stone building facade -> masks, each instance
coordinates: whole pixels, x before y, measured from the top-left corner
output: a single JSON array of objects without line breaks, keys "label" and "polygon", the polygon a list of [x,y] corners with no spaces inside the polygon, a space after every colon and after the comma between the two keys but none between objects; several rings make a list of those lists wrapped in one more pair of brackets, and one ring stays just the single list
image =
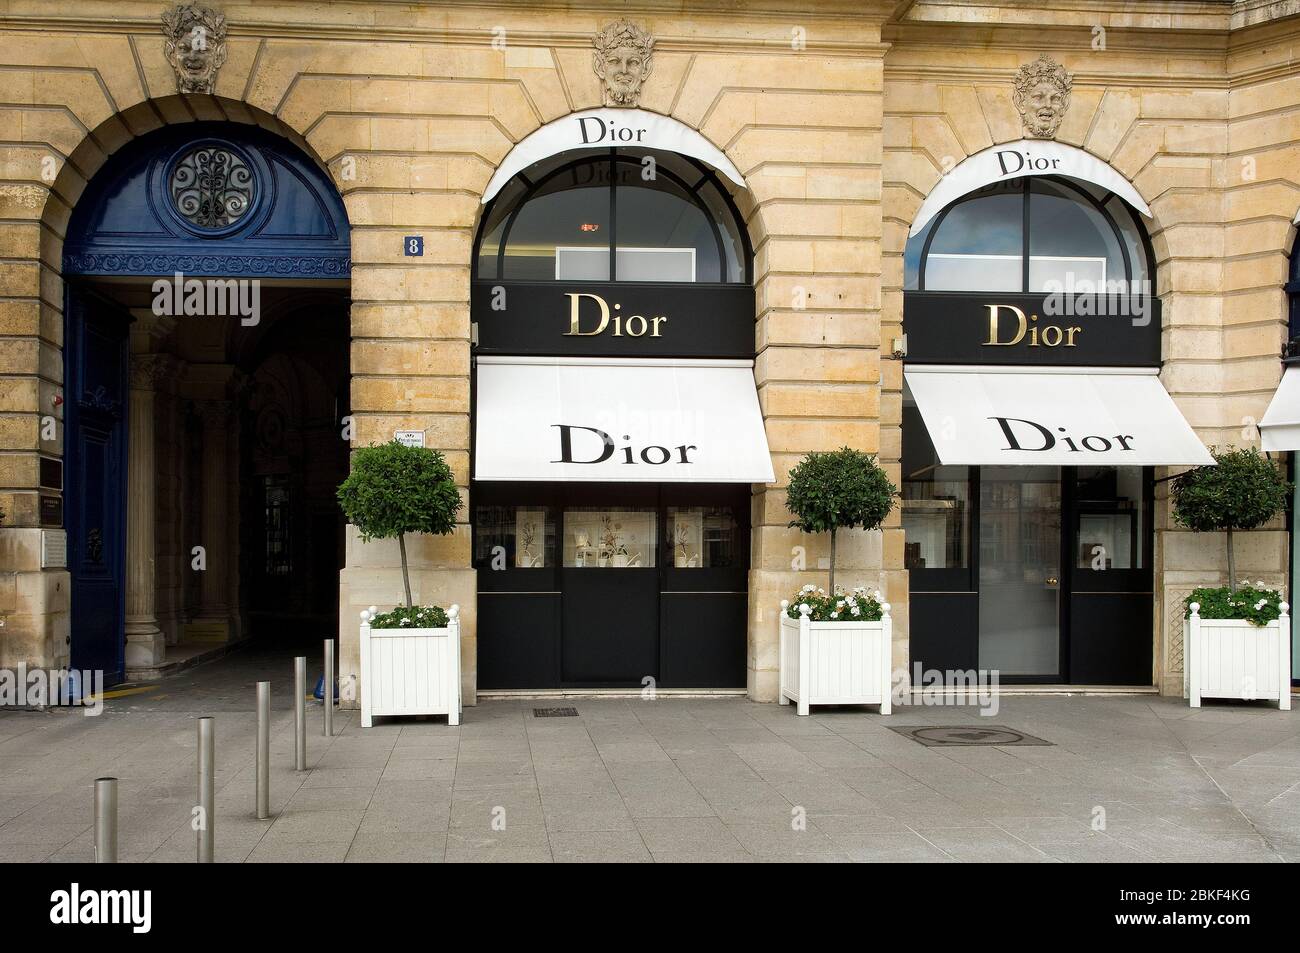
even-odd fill
[{"label": "stone building facade", "polygon": [[[46,0],[8,4],[0,20],[0,99],[6,132],[0,155],[0,616],[0,664],[67,665],[72,634],[72,573],[43,559],[42,498],[58,498],[40,463],[63,458],[65,306],[65,241],[78,204],[113,155],[143,136],[200,122],[254,127],[290,143],[323,169],[342,199],[350,232],[347,365],[352,448],[413,429],[446,455],[471,505],[472,265],[487,183],[518,142],[552,121],[607,104],[608,88],[593,65],[592,38],[614,18],[628,17],[654,36],[653,67],[638,91],[637,108],[670,117],[700,134],[738,168],[746,187],[729,189],[753,248],[755,380],[776,483],[752,486],[745,681],[751,698],[776,698],[776,605],[802,583],[823,581],[827,542],[789,528],[782,487],[802,454],[847,445],[878,454],[897,484],[902,478],[904,287],[907,234],[927,194],[970,155],[1027,136],[1014,96],[1016,70],[1044,54],[1073,74],[1068,106],[1052,137],[1115,169],[1144,199],[1162,317],[1160,381],[1206,445],[1258,445],[1257,422],[1276,390],[1287,333],[1287,276],[1300,200],[1300,12],[1289,2],[1088,2],[1058,9],[966,0],[707,4],[536,4],[220,3],[224,21],[163,21],[158,3]],[[127,670],[153,671],[211,609],[225,626],[189,635],[234,640],[241,635],[238,520],[241,473],[233,431],[241,370],[217,332],[155,322],[139,289],[116,299],[131,314],[130,470],[158,480],[127,487]],[[1172,524],[1160,467],[1156,472],[1151,686],[1178,693],[1182,682],[1180,601],[1192,587],[1224,579],[1223,540],[1197,537]],[[462,606],[464,691],[471,702],[477,685],[477,585],[469,507],[456,534],[409,543],[417,602]],[[402,600],[397,543],[363,542],[349,529],[337,591],[343,691],[358,669],[357,611]],[[899,512],[880,531],[842,536],[837,562],[844,580],[881,589],[894,608],[896,666],[909,664],[909,575]],[[1287,586],[1290,540],[1282,522],[1239,539],[1238,562],[1251,577]],[[225,539],[208,544],[208,575],[195,580],[188,557],[199,527],[224,524]],[[420,258],[404,253],[408,236],[423,238]],[[193,50],[194,22],[212,45]]]}]

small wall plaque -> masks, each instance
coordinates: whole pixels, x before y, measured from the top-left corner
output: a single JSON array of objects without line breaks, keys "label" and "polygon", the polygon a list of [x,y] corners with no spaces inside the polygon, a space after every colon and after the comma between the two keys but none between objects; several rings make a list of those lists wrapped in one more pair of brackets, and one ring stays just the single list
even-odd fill
[{"label": "small wall plaque", "polygon": [[41,565],[43,569],[61,569],[67,567],[67,537],[66,530],[58,529],[44,529],[41,535]]},{"label": "small wall plaque", "polygon": [[424,430],[399,430],[394,432],[394,438],[400,443],[406,446],[417,447],[424,447]]}]

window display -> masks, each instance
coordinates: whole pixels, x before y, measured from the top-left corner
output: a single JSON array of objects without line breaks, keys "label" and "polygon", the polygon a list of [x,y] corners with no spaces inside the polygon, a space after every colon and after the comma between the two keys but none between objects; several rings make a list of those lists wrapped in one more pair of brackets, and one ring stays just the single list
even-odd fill
[{"label": "window display", "polygon": [[473,559],[475,568],[500,571],[508,568],[529,569],[542,569],[553,565],[555,557],[555,528],[551,511],[544,507],[485,506],[480,504],[474,511],[474,546]]},{"label": "window display", "polygon": [[575,508],[564,511],[564,567],[569,568],[653,568],[656,564],[657,531],[655,511],[620,508]]}]

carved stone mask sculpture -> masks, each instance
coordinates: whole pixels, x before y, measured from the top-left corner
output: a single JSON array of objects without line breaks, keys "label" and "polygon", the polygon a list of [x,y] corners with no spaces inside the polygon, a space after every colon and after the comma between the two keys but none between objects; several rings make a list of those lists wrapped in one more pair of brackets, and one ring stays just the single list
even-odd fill
[{"label": "carved stone mask sculpture", "polygon": [[195,4],[179,4],[163,12],[162,19],[166,55],[176,74],[178,93],[213,93],[218,71],[227,59],[226,37],[227,29],[225,16],[209,8]]},{"label": "carved stone mask sculpture", "polygon": [[1035,61],[1022,65],[1017,71],[1014,82],[1013,102],[1020,115],[1024,131],[1031,137],[1049,139],[1055,137],[1068,108],[1073,79],[1072,74],[1062,66],[1043,54]]},{"label": "carved stone mask sculpture", "polygon": [[603,84],[603,101],[606,106],[636,107],[638,103],[642,84],[652,71],[654,38],[628,19],[620,19],[610,23],[593,37],[593,69]]}]

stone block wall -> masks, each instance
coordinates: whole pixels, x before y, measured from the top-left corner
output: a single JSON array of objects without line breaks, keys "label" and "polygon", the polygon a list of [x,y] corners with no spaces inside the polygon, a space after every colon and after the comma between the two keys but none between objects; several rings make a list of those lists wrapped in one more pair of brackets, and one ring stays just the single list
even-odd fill
[{"label": "stone block wall", "polygon": [[[804,452],[848,445],[879,453],[896,481],[900,478],[901,363],[889,355],[902,327],[902,250],[913,214],[947,167],[989,144],[1021,138],[1009,84],[1017,66],[1045,51],[1075,72],[1075,96],[1058,138],[1111,162],[1147,198],[1165,313],[1163,381],[1207,443],[1247,443],[1276,381],[1285,319],[1281,289],[1300,193],[1295,174],[1300,121],[1296,75],[1297,18],[1260,5],[1240,19],[1228,3],[1088,2],[1057,10],[961,0],[753,3],[544,7],[516,0],[495,4],[219,3],[231,27],[214,95],[177,95],[154,2],[65,2],[8,7],[0,22],[0,114],[8,133],[0,150],[0,465],[0,664],[66,659],[68,574],[39,568],[37,456],[62,454],[62,432],[42,442],[40,419],[61,416],[63,305],[61,248],[71,208],[106,157],[133,137],[168,124],[215,118],[261,125],[297,141],[327,168],[344,198],[353,231],[351,394],[357,447],[415,428],[445,454],[469,495],[470,263],[485,183],[516,142],[549,120],[602,103],[592,66],[591,35],[615,16],[631,16],[657,37],[655,65],[640,104],[697,128],[738,166],[750,188],[736,195],[755,249],[757,382],[778,481],[754,492],[749,624],[749,691],[757,700],[775,698],[776,605],[800,584],[823,580],[827,542],[788,530],[783,490],[788,470]],[[414,584],[421,598],[463,607],[466,699],[474,699],[475,583],[467,522],[451,537],[413,542]],[[401,589],[395,546],[350,538],[341,585],[340,674],[356,675],[358,610],[397,602]],[[883,589],[895,610],[895,664],[907,663],[907,580],[897,513],[880,534],[849,534],[840,547],[840,579]],[[1163,616],[1165,589],[1222,571],[1211,547],[1172,526],[1163,502],[1158,513],[1157,677],[1166,689],[1176,681]],[[1243,570],[1275,579],[1285,570],[1285,535],[1278,530],[1251,538]],[[405,258],[402,238],[423,235],[424,258]]]},{"label": "stone block wall", "polygon": [[[15,144],[0,148],[4,176],[5,258],[0,268],[7,345],[0,370],[13,406],[0,408],[0,501],[12,515],[0,532],[15,556],[0,563],[0,573],[34,573],[18,542],[36,523],[35,464],[38,411],[61,387],[61,246],[70,209],[104,158],[131,138],[165,124],[212,118],[257,123],[296,140],[327,167],[344,198],[353,230],[351,396],[357,446],[388,439],[396,429],[424,429],[427,445],[444,450],[466,495],[469,483],[470,261],[484,186],[512,145],[546,121],[602,103],[592,66],[591,36],[615,15],[633,15],[657,37],[655,67],[640,104],[698,128],[737,164],[751,188],[738,196],[757,255],[756,376],[780,482],[755,494],[749,680],[754,698],[775,698],[775,609],[780,598],[803,581],[818,579],[827,544],[789,532],[779,484],[802,453],[847,444],[878,451],[880,162],[884,49],[878,37],[890,3],[802,2],[782,12],[720,13],[706,3],[688,3],[675,10],[541,10],[522,3],[500,5],[486,23],[482,7],[445,5],[394,8],[386,4],[221,4],[229,22],[228,57],[211,96],[177,96],[154,4],[126,2],[95,29],[68,26],[38,11],[7,17],[0,34],[0,79]],[[418,597],[465,609],[465,697],[473,700],[475,591],[467,523],[453,537],[416,541],[410,548]],[[341,583],[340,674],[356,674],[356,613],[370,604],[392,605],[401,593],[396,547],[351,537]],[[845,579],[901,587],[901,546],[896,525],[880,539],[846,540],[840,551]],[[29,618],[46,636],[21,635],[16,615],[0,641],[22,657],[47,660],[54,616],[37,610]],[[423,235],[426,255],[416,262],[401,253],[406,235]]]}]

